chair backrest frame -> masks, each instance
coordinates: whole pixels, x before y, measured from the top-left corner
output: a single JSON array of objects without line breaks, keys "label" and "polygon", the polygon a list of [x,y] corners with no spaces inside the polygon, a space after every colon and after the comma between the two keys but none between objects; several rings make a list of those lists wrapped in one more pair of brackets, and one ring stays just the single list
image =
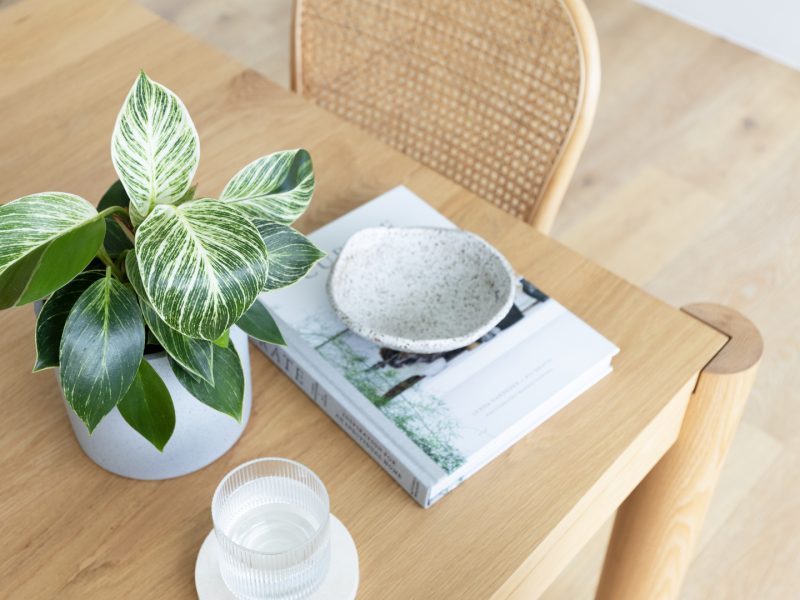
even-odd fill
[{"label": "chair backrest frame", "polygon": [[[599,47],[595,27],[583,0],[559,0],[568,16],[575,38],[580,64],[580,80],[578,94],[571,123],[561,142],[559,153],[550,170],[539,194],[525,220],[544,233],[549,233],[587,141],[595,115],[599,94],[601,77]],[[290,40],[291,49],[290,68],[292,90],[304,96],[302,37],[302,17],[304,0],[294,0]]]}]

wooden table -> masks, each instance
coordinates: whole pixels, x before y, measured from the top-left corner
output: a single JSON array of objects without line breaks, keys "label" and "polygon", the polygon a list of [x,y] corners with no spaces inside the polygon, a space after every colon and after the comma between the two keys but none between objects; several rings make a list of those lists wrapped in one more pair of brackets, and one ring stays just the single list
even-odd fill
[{"label": "wooden table", "polygon": [[[622,348],[612,374],[428,511],[422,509],[260,353],[253,351],[254,407],[250,423],[240,442],[224,457],[196,474],[161,482],[130,481],[104,472],[83,455],[74,438],[52,373],[30,374],[34,359],[33,316],[30,306],[1,313],[0,419],[0,598],[192,598],[195,555],[211,526],[209,507],[213,489],[227,470],[253,457],[279,455],[299,460],[321,475],[330,492],[333,512],[351,529],[361,555],[360,599],[529,598],[543,590],[584,543],[638,485],[620,515],[601,587],[602,597],[634,598],[644,589],[674,592],[686,562],[720,463],[758,362],[758,343],[737,347],[728,336],[661,302],[342,121],[286,91],[137,6],[120,0],[26,0],[0,11],[0,198],[4,202],[31,192],[63,189],[96,200],[114,179],[108,147],[116,113],[139,68],[179,93],[192,113],[201,137],[200,194],[214,196],[240,166],[260,155],[283,148],[306,146],[314,156],[318,185],[311,211],[298,225],[307,232],[402,182],[460,225],[492,241],[522,273]],[[746,341],[758,338],[737,316],[713,310],[700,317]],[[679,517],[689,524],[683,531],[671,528]]]}]

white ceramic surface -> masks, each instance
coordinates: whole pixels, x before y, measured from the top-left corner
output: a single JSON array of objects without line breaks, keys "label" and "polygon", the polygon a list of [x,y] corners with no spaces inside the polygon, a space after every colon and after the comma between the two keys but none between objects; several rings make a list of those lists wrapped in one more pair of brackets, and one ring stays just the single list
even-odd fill
[{"label": "white ceramic surface", "polygon": [[496,249],[474,234],[456,229],[430,228],[375,227],[362,230],[351,237],[342,249],[328,281],[328,292],[334,311],[352,331],[385,347],[407,352],[422,353],[444,352],[468,345],[483,336],[507,314],[513,304],[515,281],[514,273],[508,262]]},{"label": "white ceramic surface", "polygon": [[[326,577],[320,586],[307,600],[353,600],[356,596],[359,580],[359,570],[357,549],[353,540],[345,526],[334,515],[330,515],[331,548],[331,563]],[[213,528],[204,541],[198,554],[195,571],[195,582],[199,600],[237,600],[223,582],[219,569],[218,556],[219,547]]]},{"label": "white ceramic surface", "polygon": [[241,423],[205,405],[191,395],[178,381],[172,372],[165,353],[146,358],[165,383],[172,397],[176,415],[175,429],[163,452],[159,451],[126,423],[116,407],[103,419],[91,435],[72,409],[64,402],[75,434],[80,445],[89,458],[106,470],[130,478],[148,480],[166,479],[191,473],[211,463],[229,450],[240,437],[248,421],[251,409],[252,390],[248,341],[247,334],[233,326],[230,337],[241,359],[245,380],[244,400]]}]

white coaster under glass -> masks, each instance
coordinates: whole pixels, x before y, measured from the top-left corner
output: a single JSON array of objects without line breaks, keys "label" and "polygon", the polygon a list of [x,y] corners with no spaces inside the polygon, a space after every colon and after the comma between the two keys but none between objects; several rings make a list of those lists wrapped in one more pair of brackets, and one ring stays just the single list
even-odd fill
[{"label": "white coaster under glass", "polygon": [[[358,553],[355,544],[347,529],[334,515],[330,515],[330,551],[331,559],[327,574],[321,584],[306,600],[355,600],[359,579]],[[225,585],[219,570],[218,553],[218,544],[213,528],[204,541],[198,554],[195,571],[195,582],[199,600],[236,600],[236,598]]]}]

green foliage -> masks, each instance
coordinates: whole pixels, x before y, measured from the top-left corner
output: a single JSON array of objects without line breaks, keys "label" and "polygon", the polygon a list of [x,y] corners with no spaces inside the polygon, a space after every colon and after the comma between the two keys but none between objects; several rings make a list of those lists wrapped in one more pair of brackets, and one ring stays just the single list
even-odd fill
[{"label": "green foliage", "polygon": [[105,233],[105,223],[92,205],[80,197],[70,194],[51,192],[22,197],[0,207],[0,309],[25,304],[45,297],[58,289],[71,280],[87,266],[101,246]]},{"label": "green foliage", "polygon": [[136,255],[143,286],[153,308],[168,325],[186,335],[213,341],[220,337],[250,306],[267,282],[267,249],[254,225],[235,209],[217,201],[205,199],[185,203],[180,206],[158,205],[137,230]]},{"label": "green foliage", "polygon": [[88,270],[79,274],[70,282],[52,294],[42,307],[37,317],[36,330],[36,349],[37,353],[34,371],[59,366],[59,355],[63,330],[68,316],[74,305],[86,289],[97,280],[104,276],[104,272],[97,270]]},{"label": "green foliage", "polygon": [[144,325],[135,293],[112,276],[110,268],[105,277],[90,285],[80,296],[71,310],[64,326],[60,351],[60,372],[61,384],[67,401],[91,432],[106,414],[110,412],[124,395],[133,381],[142,358],[145,342]]},{"label": "green foliage", "polygon": [[260,302],[256,301],[237,322],[238,326],[249,335],[254,338],[271,344],[282,345],[286,344],[276,322],[264,305]]},{"label": "green foliage", "polygon": [[163,322],[146,300],[140,299],[140,306],[147,326],[161,346],[166,350],[171,357],[193,375],[213,385],[213,357],[212,342],[205,340],[188,337],[173,329]]},{"label": "green foliage", "polygon": [[121,414],[128,424],[137,431],[161,452],[174,431],[175,423],[175,414],[172,399],[166,386],[161,378],[145,359],[142,359],[133,382],[125,395],[117,405]]},{"label": "green foliage", "polygon": [[213,341],[213,344],[223,348],[228,348],[230,341],[230,330],[225,330],[219,337]]},{"label": "green foliage", "polygon": [[236,419],[241,419],[245,379],[237,352],[227,338],[234,323],[258,339],[277,344],[285,343],[273,319],[257,300],[258,294],[296,282],[324,255],[301,234],[288,226],[307,209],[315,183],[310,154],[302,149],[271,153],[248,164],[228,182],[219,200],[195,197],[194,177],[200,157],[199,137],[186,107],[174,93],[141,72],[123,103],[112,134],[111,159],[118,176],[96,206],[77,196],[59,192],[32,194],[0,206],[0,309],[45,299],[36,321],[37,358],[34,370],[60,367],[60,383],[69,404],[91,432],[116,407],[127,422],[158,450],[163,450],[174,430],[176,414],[167,388],[144,357],[145,343],[159,345],[166,351],[177,380],[201,402]]},{"label": "green foliage", "polygon": [[[110,256],[115,257],[134,247],[133,242],[126,234],[122,227],[132,228],[128,218],[119,214],[105,217],[106,231],[103,245]],[[129,206],[129,199],[121,182],[117,180],[110,187],[99,201],[97,207],[100,211],[114,207],[120,207],[127,210]],[[122,224],[115,219],[121,219]]]},{"label": "green foliage", "polygon": [[130,91],[118,115],[112,137],[111,154],[113,164],[130,200],[130,215],[133,225],[139,225],[158,204],[172,205],[181,200],[190,187],[199,162],[200,151],[198,134],[186,108],[181,100],[172,92],[160,84],[153,82],[142,71]]},{"label": "green foliage", "polygon": [[316,262],[323,258],[326,254],[315,246],[304,236],[290,226],[261,219],[253,219],[255,224],[267,248],[269,248],[268,261],[269,265],[267,281],[265,285],[265,291],[286,287],[296,282],[306,275]]},{"label": "green foliage", "polygon": [[234,346],[224,347],[214,344],[213,349],[213,385],[193,376],[182,368],[178,363],[170,358],[170,364],[174,373],[182,385],[188,390],[199,400],[212,408],[241,421],[244,392],[244,379],[241,362]]},{"label": "green foliage", "polygon": [[251,218],[286,224],[291,224],[304,213],[310,201],[315,183],[311,158],[305,149],[277,152],[258,159],[246,166],[230,180],[223,190],[220,200],[233,205]]}]

